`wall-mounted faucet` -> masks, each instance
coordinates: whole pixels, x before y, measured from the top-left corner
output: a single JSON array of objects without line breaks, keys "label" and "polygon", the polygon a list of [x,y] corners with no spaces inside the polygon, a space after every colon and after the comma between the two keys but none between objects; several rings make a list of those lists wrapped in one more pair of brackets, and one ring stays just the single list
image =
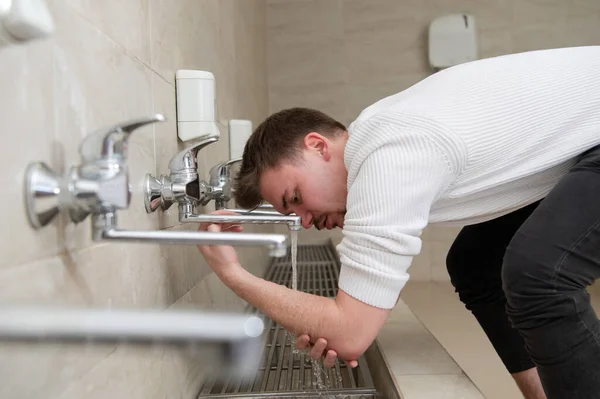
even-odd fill
[{"label": "wall-mounted faucet", "polygon": [[60,308],[47,306],[39,307],[10,305],[10,307],[0,306],[0,342],[19,342],[30,343],[49,342],[53,343],[60,342],[87,344],[107,344],[166,345],[184,348],[199,346],[206,350],[211,357],[212,367],[225,367],[241,377],[249,368],[258,366],[262,349],[262,335],[264,331],[264,321],[255,315],[222,313],[212,311],[166,310],[136,310]]},{"label": "wall-mounted faucet", "polygon": [[194,207],[198,205],[205,205],[214,200],[216,210],[227,210],[226,206],[233,196],[233,189],[231,167],[242,160],[239,158],[217,164],[210,169],[208,182],[200,180],[197,170],[197,155],[199,150],[219,139],[214,137],[198,143],[184,150],[173,157],[169,163],[170,175],[161,175],[158,179],[150,175],[146,176],[146,194],[145,203],[147,212],[153,212],[160,207],[164,211],[174,203],[178,203],[179,209],[179,222],[184,223],[227,223],[242,224],[246,223],[255,224],[287,224],[290,230],[298,230],[302,227],[300,215],[284,215],[274,211],[255,212],[251,210],[230,209],[240,215],[193,214]]},{"label": "wall-mounted faucet", "polygon": [[[286,235],[194,232],[121,230],[117,224],[117,210],[129,208],[131,194],[126,157],[128,140],[132,132],[149,124],[165,121],[164,116],[158,114],[151,117],[131,120],[106,128],[101,129],[87,136],[82,142],[79,149],[82,160],[80,165],[72,168],[65,178],[60,177],[44,163],[32,163],[27,167],[25,184],[26,205],[30,224],[35,228],[40,228],[48,224],[62,211],[67,211],[72,221],[76,223],[83,221],[90,213],[92,218],[92,236],[94,240],[108,240],[206,245],[221,244],[243,246],[268,246],[271,256],[286,256]],[[198,197],[200,193],[192,191],[196,186],[189,184],[190,179],[197,179],[195,151],[183,151],[171,160],[170,169],[175,172],[170,183],[170,191],[165,189],[166,201],[181,201],[185,204],[188,199]],[[206,145],[215,140],[209,139],[198,146]]]}]

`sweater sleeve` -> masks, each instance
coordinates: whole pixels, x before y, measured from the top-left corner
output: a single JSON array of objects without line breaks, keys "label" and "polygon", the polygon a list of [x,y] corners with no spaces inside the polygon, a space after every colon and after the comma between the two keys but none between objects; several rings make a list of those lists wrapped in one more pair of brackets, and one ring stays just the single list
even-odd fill
[{"label": "sweater sleeve", "polygon": [[404,131],[399,135],[397,128],[378,124],[376,133],[370,136],[370,140],[379,140],[377,146],[361,158],[355,154],[352,167],[356,170],[354,179],[348,190],[347,207],[343,231],[344,237],[338,248],[342,265],[339,280],[339,288],[349,295],[371,306],[386,309],[393,308],[403,287],[409,278],[408,270],[414,256],[419,254],[422,246],[421,235],[427,224],[432,202],[447,188],[454,178],[453,169],[443,148],[428,136],[416,132]]}]

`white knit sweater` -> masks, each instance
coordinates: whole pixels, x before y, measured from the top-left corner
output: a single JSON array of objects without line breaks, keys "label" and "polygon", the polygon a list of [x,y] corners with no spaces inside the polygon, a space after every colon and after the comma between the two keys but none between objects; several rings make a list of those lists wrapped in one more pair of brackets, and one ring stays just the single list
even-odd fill
[{"label": "white knit sweater", "polygon": [[600,47],[581,47],[522,53],[475,61],[441,71],[400,93],[383,99],[364,110],[349,127],[349,137],[345,151],[345,164],[348,171],[348,196],[343,239],[338,248],[342,265],[338,286],[348,294],[365,303],[382,308],[392,308],[409,277],[408,270],[414,256],[420,253],[422,244],[420,235],[428,223],[472,224],[495,218],[543,198],[567,171],[579,154],[600,142]]}]

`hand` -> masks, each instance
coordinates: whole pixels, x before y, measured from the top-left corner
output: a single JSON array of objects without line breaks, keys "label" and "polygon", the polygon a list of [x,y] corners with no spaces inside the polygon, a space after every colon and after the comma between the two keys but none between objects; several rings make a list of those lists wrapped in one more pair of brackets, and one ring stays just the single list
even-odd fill
[{"label": "hand", "polygon": [[[210,266],[215,272],[220,277],[232,268],[240,266],[236,251],[231,245],[198,245],[198,248]],[[201,223],[198,229],[199,232],[205,231],[218,233],[222,231],[233,232],[239,232],[243,231],[243,227],[239,225],[228,223],[219,224],[215,223]],[[210,213],[214,215],[237,215],[237,213],[230,211],[220,210]]]},{"label": "hand", "polygon": [[[330,368],[333,367],[337,358],[337,353],[333,350],[329,350],[325,353],[327,345],[327,341],[323,338],[319,338],[314,344],[310,350],[309,354],[313,360],[317,360],[324,356],[323,365]],[[303,349],[307,348],[310,344],[310,338],[308,334],[303,334],[297,337],[296,346],[299,349]],[[346,360],[345,362],[348,367],[353,368],[358,366],[357,360]]]}]

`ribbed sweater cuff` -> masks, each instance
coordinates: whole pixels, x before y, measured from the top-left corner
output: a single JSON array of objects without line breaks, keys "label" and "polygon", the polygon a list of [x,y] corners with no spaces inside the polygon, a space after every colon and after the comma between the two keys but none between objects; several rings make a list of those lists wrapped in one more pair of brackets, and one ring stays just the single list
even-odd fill
[{"label": "ribbed sweater cuff", "polygon": [[370,268],[355,267],[344,262],[342,257],[342,265],[338,284],[340,289],[347,294],[360,301],[372,306],[384,309],[392,309],[396,304],[400,293],[409,278],[409,274],[397,275],[393,275],[385,274]]}]

